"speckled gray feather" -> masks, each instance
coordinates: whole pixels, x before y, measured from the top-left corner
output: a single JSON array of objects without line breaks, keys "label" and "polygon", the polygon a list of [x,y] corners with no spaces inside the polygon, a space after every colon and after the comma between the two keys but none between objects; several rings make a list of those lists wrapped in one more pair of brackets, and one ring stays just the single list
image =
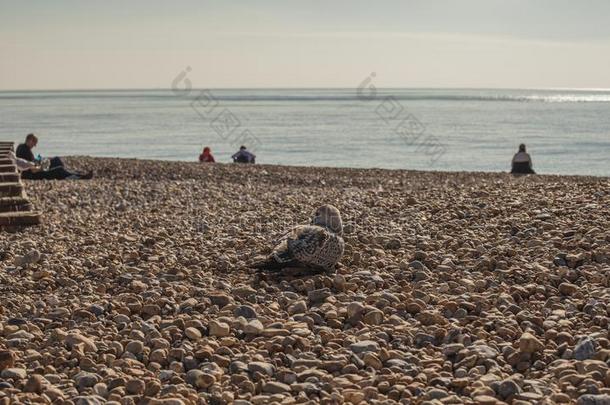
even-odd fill
[{"label": "speckled gray feather", "polygon": [[311,225],[302,225],[294,228],[280,240],[269,257],[265,261],[255,264],[255,268],[280,271],[283,267],[303,267],[330,272],[340,260],[344,250],[344,242],[340,234],[343,230],[339,211],[334,207],[327,205],[319,208],[314,215]]}]

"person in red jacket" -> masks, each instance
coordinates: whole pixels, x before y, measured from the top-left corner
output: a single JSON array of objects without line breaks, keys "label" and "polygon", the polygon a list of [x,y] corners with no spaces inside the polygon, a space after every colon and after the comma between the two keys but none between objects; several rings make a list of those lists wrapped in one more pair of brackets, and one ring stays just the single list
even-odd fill
[{"label": "person in red jacket", "polygon": [[203,150],[202,154],[199,157],[199,161],[202,163],[215,163],[215,159],[211,153],[211,149],[210,148],[206,146]]}]

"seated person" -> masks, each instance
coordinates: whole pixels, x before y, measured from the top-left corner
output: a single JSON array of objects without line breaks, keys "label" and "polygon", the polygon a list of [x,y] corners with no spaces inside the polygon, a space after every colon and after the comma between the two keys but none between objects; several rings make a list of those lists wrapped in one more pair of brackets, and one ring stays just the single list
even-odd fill
[{"label": "seated person", "polygon": [[[85,174],[66,170],[63,163],[60,158],[56,157],[50,159],[49,169],[43,170],[40,165],[42,162],[34,158],[32,150],[37,144],[38,138],[33,134],[28,134],[24,143],[19,145],[16,151],[15,162],[21,172],[21,177],[24,179],[38,180],[43,179],[91,179],[93,175],[92,171]],[[26,168],[24,164],[18,160],[22,160],[33,164]]]},{"label": "seated person", "polygon": [[236,163],[245,163],[254,164],[256,156],[247,150],[246,146],[242,145],[239,151],[232,155],[233,162]]},{"label": "seated person", "polygon": [[206,146],[203,150],[202,154],[199,157],[199,161],[202,163],[215,163],[215,159],[211,153],[211,149],[210,148]]},{"label": "seated person", "polygon": [[525,144],[520,144],[518,153],[515,154],[512,160],[512,168],[511,173],[516,174],[535,174],[535,173],[532,167],[532,161],[530,155],[526,152],[526,148]]}]

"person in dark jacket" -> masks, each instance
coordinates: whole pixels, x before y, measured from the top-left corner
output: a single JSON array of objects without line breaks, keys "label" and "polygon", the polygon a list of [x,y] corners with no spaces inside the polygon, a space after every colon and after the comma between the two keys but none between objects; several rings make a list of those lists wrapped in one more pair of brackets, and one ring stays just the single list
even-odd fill
[{"label": "person in dark jacket", "polygon": [[525,144],[520,144],[519,147],[518,153],[515,154],[512,160],[511,174],[535,174],[532,165],[532,161],[530,155],[526,152],[526,148]]},{"label": "person in dark jacket", "polygon": [[246,146],[242,145],[239,151],[232,155],[233,162],[236,163],[245,163],[254,164],[255,162],[256,156],[247,150]]},{"label": "person in dark jacket", "polygon": [[33,134],[28,134],[26,137],[25,142],[19,145],[18,146],[15,154],[17,158],[22,159],[26,161],[35,163],[38,168],[22,171],[20,176],[24,179],[34,180],[53,179],[59,180],[68,179],[91,179],[93,175],[92,171],[85,173],[73,172],[66,169],[62,160],[58,157],[51,158],[49,161],[49,165],[48,169],[42,170],[40,167],[42,163],[39,159],[35,159],[32,149],[37,146],[38,138]]},{"label": "person in dark jacket", "polygon": [[15,153],[16,157],[32,162],[36,161],[32,149],[37,146],[38,138],[33,134],[27,134],[26,138],[24,143],[18,145]]}]

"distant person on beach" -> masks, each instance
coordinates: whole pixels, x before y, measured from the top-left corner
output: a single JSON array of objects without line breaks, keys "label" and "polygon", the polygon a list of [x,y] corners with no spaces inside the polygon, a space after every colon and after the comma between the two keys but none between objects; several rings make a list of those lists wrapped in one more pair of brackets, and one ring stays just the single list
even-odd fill
[{"label": "distant person on beach", "polygon": [[512,168],[511,173],[514,174],[535,174],[535,173],[532,167],[532,161],[530,155],[526,152],[526,148],[525,144],[520,144],[518,153],[515,154],[512,160]]},{"label": "distant person on beach", "polygon": [[32,149],[37,146],[38,138],[33,134],[27,134],[25,142],[17,146],[15,159],[20,159],[31,163],[30,167],[26,168],[23,164],[17,165],[21,172],[21,177],[24,179],[36,180],[51,179],[61,180],[66,179],[90,179],[94,176],[92,170],[85,174],[76,172],[68,171],[65,167],[63,161],[58,157],[51,158],[48,162],[48,168],[43,168],[42,157],[35,158]]},{"label": "distant person on beach", "polygon": [[246,146],[242,145],[239,151],[232,155],[233,162],[236,163],[245,163],[254,164],[256,156],[247,150]]},{"label": "distant person on beach", "polygon": [[16,157],[32,162],[36,161],[32,149],[37,146],[38,138],[33,134],[29,134],[26,136],[25,143],[19,144],[16,150]]},{"label": "distant person on beach", "polygon": [[203,150],[202,154],[200,154],[199,158],[199,162],[204,163],[215,163],[215,159],[211,153],[211,149],[210,148],[206,146]]}]

